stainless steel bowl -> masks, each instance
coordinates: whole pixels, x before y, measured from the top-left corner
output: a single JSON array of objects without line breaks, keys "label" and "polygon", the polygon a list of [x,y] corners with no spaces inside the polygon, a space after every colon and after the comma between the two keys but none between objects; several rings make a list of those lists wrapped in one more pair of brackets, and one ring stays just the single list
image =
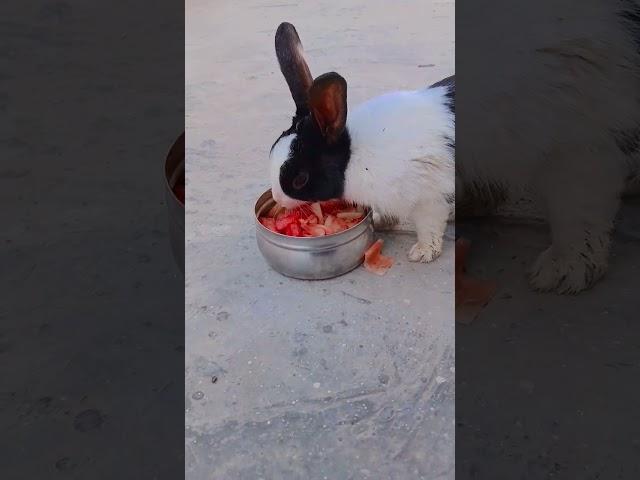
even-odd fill
[{"label": "stainless steel bowl", "polygon": [[371,211],[367,209],[364,219],[352,228],[336,234],[319,237],[291,237],[272,232],[261,224],[257,218],[274,206],[275,202],[272,197],[270,189],[260,196],[255,206],[256,239],[259,249],[269,265],[275,270],[284,275],[295,278],[309,280],[318,280],[336,277],[344,274],[358,267],[364,261],[364,252],[374,243],[374,231]]}]

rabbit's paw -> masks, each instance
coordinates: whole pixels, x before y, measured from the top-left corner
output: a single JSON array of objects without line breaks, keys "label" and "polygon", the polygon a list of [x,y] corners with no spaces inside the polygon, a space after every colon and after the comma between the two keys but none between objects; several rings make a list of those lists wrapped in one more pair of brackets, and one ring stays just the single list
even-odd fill
[{"label": "rabbit's paw", "polygon": [[560,294],[576,294],[589,288],[604,275],[607,267],[607,260],[590,257],[579,253],[559,255],[554,255],[553,246],[541,253],[533,264],[529,272],[529,281],[533,289],[543,292],[555,291]]},{"label": "rabbit's paw", "polygon": [[443,241],[442,238],[434,238],[432,241],[427,243],[418,241],[418,242],[414,244],[409,253],[408,257],[410,261],[427,263],[432,261],[439,257],[442,251],[442,245]]}]

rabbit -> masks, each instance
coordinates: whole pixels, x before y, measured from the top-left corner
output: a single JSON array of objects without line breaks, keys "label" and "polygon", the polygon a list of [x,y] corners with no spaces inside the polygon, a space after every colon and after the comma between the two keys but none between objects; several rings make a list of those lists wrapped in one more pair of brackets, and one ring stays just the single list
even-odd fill
[{"label": "rabbit", "polygon": [[[463,140],[459,142],[456,163],[458,218],[465,205],[497,207],[524,198],[535,200],[550,228],[550,241],[533,262],[528,272],[530,286],[536,291],[575,294],[590,288],[604,275],[608,267],[612,230],[622,194],[633,191],[634,179],[640,175],[640,42],[640,4],[635,0],[617,3],[600,0],[585,0],[578,9],[569,0],[523,3],[515,10],[509,0],[499,0],[488,13],[484,4],[465,9],[458,19],[479,55],[467,57],[466,69],[470,72],[490,71],[492,75],[477,75],[467,85],[465,96],[474,101],[466,105],[462,119],[458,124]],[[510,38],[508,43],[479,32],[500,32],[500,38]],[[489,25],[477,22],[478,14],[490,21]],[[537,25],[522,34],[523,25]]]},{"label": "rabbit", "polygon": [[275,37],[276,56],[296,107],[291,126],[278,137],[270,150],[270,173],[273,198],[284,207],[293,208],[303,203],[338,198],[351,202],[372,207],[375,220],[390,219],[406,219],[415,224],[417,240],[408,253],[410,261],[431,262],[441,254],[446,225],[455,207],[455,112],[455,80],[453,76],[420,90],[391,92],[371,99],[352,109],[347,107],[347,81],[336,72],[325,73],[314,79],[305,60],[301,42],[294,26],[285,22],[278,27]]}]

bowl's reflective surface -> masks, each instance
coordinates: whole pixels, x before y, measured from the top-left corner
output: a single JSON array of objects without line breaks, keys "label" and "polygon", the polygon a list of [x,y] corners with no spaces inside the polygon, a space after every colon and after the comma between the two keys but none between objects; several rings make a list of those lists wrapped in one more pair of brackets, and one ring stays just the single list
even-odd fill
[{"label": "bowl's reflective surface", "polygon": [[258,220],[261,213],[269,210],[274,204],[270,189],[256,201],[255,210],[256,238],[259,249],[271,267],[283,275],[300,279],[315,280],[332,278],[347,273],[361,264],[364,258],[364,252],[374,241],[374,233],[371,210],[367,210],[364,218],[360,223],[353,227],[337,234],[319,237],[291,237],[274,233],[263,226]]}]

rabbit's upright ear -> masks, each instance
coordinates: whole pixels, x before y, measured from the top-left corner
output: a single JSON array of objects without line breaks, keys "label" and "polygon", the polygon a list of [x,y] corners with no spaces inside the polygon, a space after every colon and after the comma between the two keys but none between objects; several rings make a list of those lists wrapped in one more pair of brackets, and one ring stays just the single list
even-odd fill
[{"label": "rabbit's upright ear", "polygon": [[333,143],[338,139],[345,129],[347,116],[347,84],[345,78],[334,72],[330,72],[322,75],[315,79],[309,92],[309,107],[318,126],[322,134],[329,143]]},{"label": "rabbit's upright ear", "polygon": [[292,24],[285,22],[278,27],[275,37],[275,44],[276,54],[279,62],[280,68],[285,78],[296,106],[296,115],[302,115],[308,113],[308,93],[313,81],[310,71],[304,58],[302,45],[296,30]]}]

